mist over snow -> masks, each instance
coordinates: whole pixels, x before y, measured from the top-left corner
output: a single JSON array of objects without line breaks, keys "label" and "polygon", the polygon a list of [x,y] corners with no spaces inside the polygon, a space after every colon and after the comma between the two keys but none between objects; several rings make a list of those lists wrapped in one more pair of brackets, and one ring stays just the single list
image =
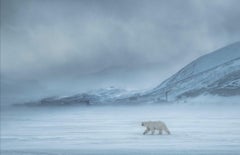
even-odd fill
[{"label": "mist over snow", "polygon": [[192,61],[201,56],[240,40],[239,0],[220,1],[216,0],[188,0],[182,1],[174,0],[170,1],[124,0],[119,1],[101,0],[82,0],[78,1],[72,0],[46,0],[42,1],[28,0],[1,0],[1,105],[37,100],[50,96],[69,96],[94,90],[113,86],[120,89],[133,90],[152,89]]},{"label": "mist over snow", "polygon": [[[1,114],[1,153],[8,155],[17,155],[21,154],[32,155],[41,155],[39,154],[50,155],[52,154],[71,155],[85,154],[90,155],[100,155],[104,154],[109,155],[115,154],[124,155],[137,155],[141,154],[145,155],[154,154],[179,155],[180,154],[209,155],[215,154],[224,155],[234,155],[239,154],[240,150],[239,146],[240,140],[240,133],[239,135],[240,125],[239,100],[226,100],[218,99],[218,102],[211,102],[212,97],[204,98],[180,104],[176,103],[172,104],[151,104],[135,106],[119,105],[121,106],[99,106],[83,107],[79,106],[57,107],[53,108],[45,107],[18,107],[4,108]],[[160,120],[165,122],[171,132],[171,135],[142,135],[145,129],[141,125],[141,121]],[[210,99],[210,104],[204,103]]]}]

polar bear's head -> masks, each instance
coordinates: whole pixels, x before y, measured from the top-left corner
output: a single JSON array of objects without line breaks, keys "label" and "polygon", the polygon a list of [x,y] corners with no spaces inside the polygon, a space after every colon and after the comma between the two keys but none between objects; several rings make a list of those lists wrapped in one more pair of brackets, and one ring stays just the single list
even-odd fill
[{"label": "polar bear's head", "polygon": [[143,122],[142,121],[141,126],[146,126],[147,124],[147,122]]}]

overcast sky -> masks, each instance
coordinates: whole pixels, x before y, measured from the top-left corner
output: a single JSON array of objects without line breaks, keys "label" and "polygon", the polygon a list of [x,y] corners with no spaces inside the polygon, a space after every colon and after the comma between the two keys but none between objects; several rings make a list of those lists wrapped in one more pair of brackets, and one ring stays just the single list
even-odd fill
[{"label": "overcast sky", "polygon": [[200,56],[232,43],[240,40],[240,0],[234,0],[87,0],[83,1],[79,0],[1,0],[1,98],[4,102],[27,100],[45,96],[70,94],[100,88],[112,86],[129,89],[149,89],[159,84],[187,64]]}]

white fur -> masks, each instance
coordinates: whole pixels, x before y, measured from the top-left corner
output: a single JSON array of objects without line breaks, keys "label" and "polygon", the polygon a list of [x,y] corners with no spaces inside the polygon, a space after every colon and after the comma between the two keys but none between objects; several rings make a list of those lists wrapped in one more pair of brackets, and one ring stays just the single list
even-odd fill
[{"label": "white fur", "polygon": [[165,123],[161,121],[144,121],[146,122],[142,122],[142,126],[146,127],[146,129],[143,134],[145,134],[143,135],[147,134],[150,130],[153,135],[156,129],[157,130],[158,130],[160,135],[161,134],[162,134],[163,129],[167,134],[170,134],[170,132]]}]

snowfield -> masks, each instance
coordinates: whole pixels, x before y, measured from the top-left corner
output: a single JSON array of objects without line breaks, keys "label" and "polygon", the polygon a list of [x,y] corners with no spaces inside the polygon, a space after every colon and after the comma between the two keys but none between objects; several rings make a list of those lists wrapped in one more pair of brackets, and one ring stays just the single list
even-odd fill
[{"label": "snowfield", "polygon": [[[190,101],[186,103],[178,103],[157,105],[115,106],[105,106],[51,107],[14,107],[2,108],[1,115],[1,150],[2,155],[46,155],[66,155],[77,154],[82,155],[119,154],[171,154],[175,155],[180,154],[188,155],[193,154],[202,154],[235,155],[240,154],[240,105],[237,100],[224,103],[217,102],[210,104],[206,101],[199,103],[193,103]],[[149,120],[161,120],[166,123],[172,134],[170,135],[142,135],[145,128],[141,126],[141,121],[147,121]]]}]

